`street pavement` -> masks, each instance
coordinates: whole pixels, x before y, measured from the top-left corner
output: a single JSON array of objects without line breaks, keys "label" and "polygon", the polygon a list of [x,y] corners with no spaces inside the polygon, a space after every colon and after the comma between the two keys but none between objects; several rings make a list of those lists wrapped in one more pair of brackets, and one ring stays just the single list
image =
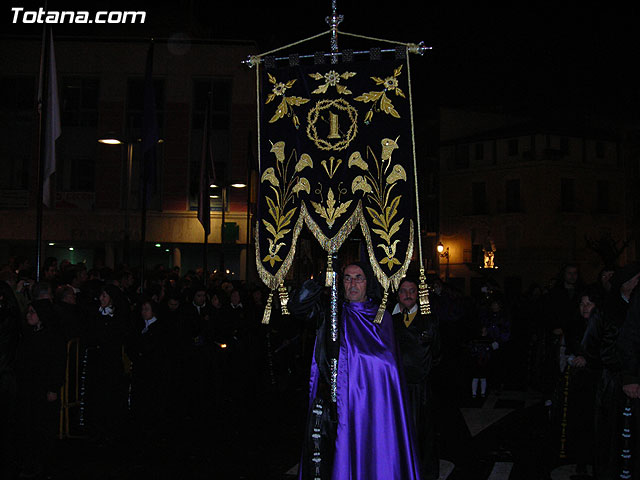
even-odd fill
[{"label": "street pavement", "polygon": [[[142,434],[133,427],[121,438],[106,444],[83,439],[68,439],[56,442],[57,478],[73,480],[184,479],[231,479],[291,480],[295,478],[302,439],[302,427],[306,412],[306,388],[298,386],[280,397],[265,399],[252,406],[251,414],[231,411],[223,416],[210,416],[205,420],[182,419],[160,426],[152,436]],[[526,389],[507,388],[500,392],[490,391],[486,398],[463,398],[459,410],[462,428],[441,450],[441,480],[508,480],[569,479],[576,473],[570,459],[558,461],[558,443],[549,429],[548,414],[539,393]]]}]

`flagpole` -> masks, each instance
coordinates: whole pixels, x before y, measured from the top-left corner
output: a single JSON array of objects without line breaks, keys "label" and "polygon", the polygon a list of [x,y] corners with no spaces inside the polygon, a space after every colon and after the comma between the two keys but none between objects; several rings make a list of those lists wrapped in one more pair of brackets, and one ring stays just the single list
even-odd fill
[{"label": "flagpole", "polygon": [[203,249],[203,279],[206,284],[207,278],[208,258],[207,254],[208,242],[208,234],[205,230],[204,234]]},{"label": "flagpole", "polygon": [[155,94],[153,83],[154,38],[151,38],[146,60],[144,86],[142,133],[142,150],[143,154],[141,164],[142,193],[141,212],[141,227],[140,260],[141,269],[140,280],[141,284],[140,293],[144,293],[145,259],[145,252],[149,183],[153,182],[155,192],[157,179],[156,150],[157,144],[160,139],[158,129],[156,113]]},{"label": "flagpole", "polygon": [[45,163],[43,158],[46,154],[46,126],[48,113],[48,89],[50,72],[48,66],[50,58],[50,41],[49,28],[46,24],[43,29],[43,37],[41,57],[40,87],[39,110],[39,135],[37,182],[36,219],[36,281],[40,282],[41,276],[42,254],[43,247],[42,237],[44,182],[44,175]]}]

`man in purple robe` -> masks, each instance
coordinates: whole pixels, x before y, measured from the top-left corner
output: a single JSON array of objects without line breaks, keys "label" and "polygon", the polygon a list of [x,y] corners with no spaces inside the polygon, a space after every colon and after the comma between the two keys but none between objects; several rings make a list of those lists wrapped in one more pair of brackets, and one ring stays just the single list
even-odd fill
[{"label": "man in purple robe", "polygon": [[[386,311],[381,324],[373,323],[379,306],[372,297],[376,280],[371,271],[370,266],[364,263],[352,263],[344,271],[344,299],[339,320],[340,339],[338,361],[337,392],[337,423],[332,466],[326,470],[322,477],[333,480],[372,480],[377,479],[394,480],[416,480],[420,478],[417,456],[409,411],[407,406],[404,382],[397,352],[391,315]],[[316,356],[312,362],[310,382],[310,406],[314,407],[320,376]],[[308,469],[302,464],[299,478],[307,478]],[[303,462],[314,460],[303,455]]]}]

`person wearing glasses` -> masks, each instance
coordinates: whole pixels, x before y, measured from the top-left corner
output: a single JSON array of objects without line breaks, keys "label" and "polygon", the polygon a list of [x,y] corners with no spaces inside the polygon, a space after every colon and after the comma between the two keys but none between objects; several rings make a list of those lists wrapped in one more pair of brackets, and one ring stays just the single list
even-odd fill
[{"label": "person wearing glasses", "polygon": [[[339,346],[336,400],[337,420],[335,424],[335,449],[323,457],[320,450],[315,454],[312,447],[303,453],[299,478],[340,480],[357,478],[366,479],[415,480],[420,478],[418,457],[401,365],[397,350],[392,318],[386,311],[380,324],[374,322],[379,306],[379,287],[368,263],[358,262],[347,265],[343,274],[344,297],[339,313]],[[320,330],[316,343],[316,354],[311,368],[310,393],[310,419],[317,409],[315,399],[325,390],[319,368],[318,350],[322,348]],[[314,463],[324,462],[323,468],[315,469]],[[313,427],[308,429],[309,436],[313,437]]]}]

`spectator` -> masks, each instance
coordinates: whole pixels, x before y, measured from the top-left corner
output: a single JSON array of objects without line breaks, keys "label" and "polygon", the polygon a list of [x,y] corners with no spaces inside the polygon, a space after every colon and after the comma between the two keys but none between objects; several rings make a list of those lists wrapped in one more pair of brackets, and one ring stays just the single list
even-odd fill
[{"label": "spectator", "polygon": [[34,478],[40,474],[51,474],[53,441],[55,437],[58,416],[59,402],[58,396],[64,380],[65,362],[64,340],[52,329],[46,316],[49,312],[31,303],[27,311],[27,329],[19,346],[16,364],[18,393],[18,412],[20,440],[21,476]]}]

